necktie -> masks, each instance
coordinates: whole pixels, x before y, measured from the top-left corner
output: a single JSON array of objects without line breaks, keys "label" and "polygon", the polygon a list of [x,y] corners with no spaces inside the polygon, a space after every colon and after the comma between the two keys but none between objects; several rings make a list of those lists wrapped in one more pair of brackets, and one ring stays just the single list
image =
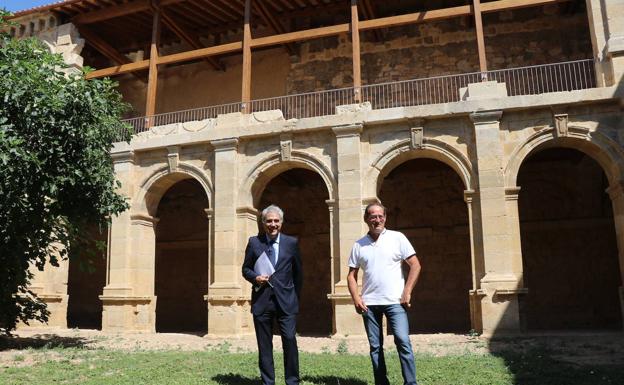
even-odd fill
[{"label": "necktie", "polygon": [[275,267],[276,263],[276,258],[274,249],[273,245],[275,244],[275,240],[269,240],[269,246],[266,253],[272,265]]}]

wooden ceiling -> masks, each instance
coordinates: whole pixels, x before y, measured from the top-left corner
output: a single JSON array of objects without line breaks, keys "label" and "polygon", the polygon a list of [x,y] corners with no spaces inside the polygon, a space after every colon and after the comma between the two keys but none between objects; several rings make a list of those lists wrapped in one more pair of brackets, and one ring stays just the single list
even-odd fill
[{"label": "wooden ceiling", "polygon": [[[31,13],[45,11],[53,12],[64,22],[72,22],[78,26],[89,29],[103,40],[115,45],[120,52],[124,53],[143,48],[148,45],[151,38],[152,20],[152,0],[67,0],[61,2],[16,13],[15,18]],[[160,0],[161,11],[181,29],[202,37],[212,37],[220,41],[227,41],[229,35],[240,33],[243,24],[244,10],[244,0]],[[335,14],[339,9],[348,18],[349,1],[345,0],[255,0],[252,12],[253,28],[264,27],[272,28],[272,33],[283,33],[291,30],[291,19],[315,16],[322,14]],[[165,24],[162,33],[162,43],[168,43],[181,38]]]},{"label": "wooden ceiling", "polygon": [[[87,42],[83,55],[88,65],[99,68],[130,63],[127,54],[141,50],[148,56],[152,39],[152,30],[155,11],[159,10],[161,22],[159,46],[170,45],[169,54],[208,47],[238,43],[242,42],[246,0],[67,0],[15,13],[14,18],[42,12],[52,12],[64,23],[73,22]],[[250,23],[255,48],[262,48],[276,42],[270,35],[287,35],[292,32],[318,29],[313,34],[318,37],[337,33],[333,29],[348,33],[352,0],[252,0]],[[356,0],[362,31],[370,30],[378,41],[383,39],[379,28],[418,21],[420,18],[434,20],[446,17],[462,16],[471,18],[471,4],[476,0]],[[566,2],[580,3],[584,0],[482,0],[484,12],[520,8],[540,4]],[[296,54],[295,42],[303,36],[291,39],[281,39],[281,43],[292,54]],[[217,69],[224,69],[217,59],[203,55],[203,59]],[[321,31],[320,27],[326,27],[332,31]],[[404,19],[391,22],[386,19]],[[225,50],[220,54],[237,51]]]},{"label": "wooden ceiling", "polygon": [[[60,2],[19,12],[14,17],[20,17],[31,13],[48,11],[54,13],[64,22],[71,22],[77,25],[85,35],[96,35],[103,41],[115,46],[116,50],[123,54],[148,47],[152,31],[152,10],[159,2],[152,0],[66,0]],[[160,7],[166,19],[162,31],[161,43],[165,44],[185,40],[180,37],[180,32],[184,31],[196,37],[211,38],[217,44],[230,41],[230,37],[241,33],[243,24],[245,0],[159,0]],[[342,22],[348,22],[350,15],[349,6],[351,0],[254,0],[252,10],[252,27],[255,31],[265,31],[270,34],[283,33]],[[406,12],[421,11],[425,8],[440,8],[468,4],[472,0],[440,0],[423,2],[422,0],[358,0],[360,19],[364,20]],[[258,32],[254,35],[260,35],[264,32]]]}]

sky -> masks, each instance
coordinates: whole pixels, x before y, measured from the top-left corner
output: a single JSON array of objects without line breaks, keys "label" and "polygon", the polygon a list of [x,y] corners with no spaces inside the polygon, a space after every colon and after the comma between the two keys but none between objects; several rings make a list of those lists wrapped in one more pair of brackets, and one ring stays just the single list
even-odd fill
[{"label": "sky", "polygon": [[12,12],[28,9],[38,6],[51,4],[60,1],[58,0],[0,0],[0,8],[4,8]]}]

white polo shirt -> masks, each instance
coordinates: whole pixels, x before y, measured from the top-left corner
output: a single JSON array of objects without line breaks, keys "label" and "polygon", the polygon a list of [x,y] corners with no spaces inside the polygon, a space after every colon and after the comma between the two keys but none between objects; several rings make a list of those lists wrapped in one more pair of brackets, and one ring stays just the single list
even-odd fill
[{"label": "white polo shirt", "polygon": [[363,269],[363,280],[362,297],[365,305],[386,305],[399,303],[405,284],[401,266],[403,260],[415,254],[414,249],[407,238],[401,232],[385,229],[375,242],[368,234],[357,241],[353,247],[349,259],[349,267]]}]

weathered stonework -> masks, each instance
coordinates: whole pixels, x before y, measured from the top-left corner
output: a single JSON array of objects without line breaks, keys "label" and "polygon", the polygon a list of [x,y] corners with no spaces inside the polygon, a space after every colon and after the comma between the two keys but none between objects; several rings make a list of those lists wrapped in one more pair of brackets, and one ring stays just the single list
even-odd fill
[{"label": "weathered stonework", "polygon": [[[305,271],[309,302],[319,311],[315,320],[308,309],[301,327],[312,333],[351,335],[364,333],[360,317],[354,311],[346,285],[347,261],[352,244],[367,231],[361,216],[366,203],[381,201],[389,207],[388,227],[403,231],[413,242],[424,269],[410,317],[415,332],[478,330],[488,335],[551,327],[622,327],[624,264],[624,121],[622,111],[624,61],[621,46],[624,25],[620,2],[587,1],[587,13],[579,12],[552,22],[548,15],[558,14],[560,4],[526,11],[509,11],[483,18],[492,69],[586,58],[593,47],[599,88],[508,97],[504,83],[477,83],[467,86],[460,102],[382,109],[368,103],[338,106],[332,116],[286,120],[283,111],[220,114],[216,118],[157,126],[134,137],[130,143],[117,143],[111,153],[122,193],[129,198],[131,209],[114,218],[110,231],[106,279],[100,298],[103,304],[102,329],[154,332],[158,324],[158,258],[190,256],[189,263],[207,277],[192,295],[201,297],[206,315],[204,332],[215,335],[241,335],[254,332],[249,307],[251,285],[241,278],[240,269],[248,237],[257,233],[259,211],[267,204],[281,200],[287,208],[285,228],[300,236],[310,271]],[[384,42],[363,39],[362,64],[364,84],[477,70],[475,38],[461,19],[384,31]],[[255,73],[266,74],[253,79],[254,98],[348,86],[351,82],[350,40],[342,36],[299,44],[299,56],[289,57],[277,48],[254,54]],[[164,69],[159,112],[236,101],[240,63],[228,57],[231,71],[216,74],[200,63]],[[37,276],[32,285],[53,307],[52,325],[64,327],[67,293],[64,267]],[[121,87],[128,99],[141,106],[143,89],[137,81],[125,79]],[[567,290],[565,278],[579,273],[578,263],[586,273],[580,292]],[[589,307],[610,320],[602,324],[583,312]],[[539,263],[551,254],[557,263],[547,271]],[[570,325],[561,320],[563,311],[573,315]],[[565,304],[550,314],[553,299]],[[184,190],[181,186],[191,181],[194,187]],[[184,238],[195,230],[197,238]]]}]

